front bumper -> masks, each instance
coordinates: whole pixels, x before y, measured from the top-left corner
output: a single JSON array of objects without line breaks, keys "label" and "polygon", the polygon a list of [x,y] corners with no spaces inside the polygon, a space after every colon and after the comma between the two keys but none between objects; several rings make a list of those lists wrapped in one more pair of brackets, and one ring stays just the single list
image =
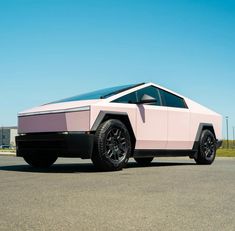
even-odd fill
[{"label": "front bumper", "polygon": [[94,139],[94,134],[72,133],[65,134],[59,133],[30,133],[32,134],[21,135],[16,137],[17,152],[17,156],[23,156],[27,154],[40,153],[49,155],[50,154],[56,154],[60,157],[79,157],[83,159],[90,159],[93,151]]}]

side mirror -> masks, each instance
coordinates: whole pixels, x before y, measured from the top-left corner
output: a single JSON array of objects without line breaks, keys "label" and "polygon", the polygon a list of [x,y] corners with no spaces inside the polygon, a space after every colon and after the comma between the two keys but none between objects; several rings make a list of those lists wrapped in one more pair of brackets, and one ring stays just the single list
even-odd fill
[{"label": "side mirror", "polygon": [[137,104],[146,104],[157,103],[157,100],[154,98],[146,94],[144,94],[141,99],[139,103]]}]

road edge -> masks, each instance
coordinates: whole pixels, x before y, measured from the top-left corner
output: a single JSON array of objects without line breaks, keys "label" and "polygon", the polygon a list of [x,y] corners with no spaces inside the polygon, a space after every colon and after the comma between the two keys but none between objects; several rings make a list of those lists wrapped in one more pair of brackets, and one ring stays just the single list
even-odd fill
[{"label": "road edge", "polygon": [[16,156],[16,153],[8,152],[0,152],[0,156]]}]

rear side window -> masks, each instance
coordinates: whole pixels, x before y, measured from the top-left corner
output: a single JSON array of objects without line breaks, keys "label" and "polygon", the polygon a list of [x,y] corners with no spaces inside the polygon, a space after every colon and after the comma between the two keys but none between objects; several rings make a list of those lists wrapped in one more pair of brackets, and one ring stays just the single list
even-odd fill
[{"label": "rear side window", "polygon": [[160,90],[161,98],[162,96],[164,106],[170,107],[181,108],[188,108],[183,98],[182,98],[171,93],[167,92],[163,90]]}]

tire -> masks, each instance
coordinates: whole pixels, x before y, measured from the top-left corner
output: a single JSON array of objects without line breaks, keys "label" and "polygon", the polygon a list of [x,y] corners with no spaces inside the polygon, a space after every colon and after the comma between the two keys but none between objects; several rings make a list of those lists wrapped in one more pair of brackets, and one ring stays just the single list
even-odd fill
[{"label": "tire", "polygon": [[214,162],[216,155],[216,140],[214,134],[209,130],[204,130],[201,135],[199,143],[199,148],[197,157],[194,158],[197,164],[204,165],[210,165]]},{"label": "tire", "polygon": [[100,170],[105,171],[118,171],[123,169],[126,165],[129,159],[131,152],[131,141],[129,133],[125,125],[120,121],[116,119],[111,119],[106,121],[99,126],[96,132],[95,137],[95,142],[94,151],[92,157],[92,161],[95,166]]},{"label": "tire", "polygon": [[154,157],[150,157],[146,158],[134,158],[137,163],[142,166],[149,166],[152,161],[153,161]]},{"label": "tire", "polygon": [[36,153],[38,154],[34,154],[26,155],[23,157],[26,162],[31,166],[35,168],[48,168],[54,164],[58,157],[55,155],[49,154],[51,155],[42,154]]}]

